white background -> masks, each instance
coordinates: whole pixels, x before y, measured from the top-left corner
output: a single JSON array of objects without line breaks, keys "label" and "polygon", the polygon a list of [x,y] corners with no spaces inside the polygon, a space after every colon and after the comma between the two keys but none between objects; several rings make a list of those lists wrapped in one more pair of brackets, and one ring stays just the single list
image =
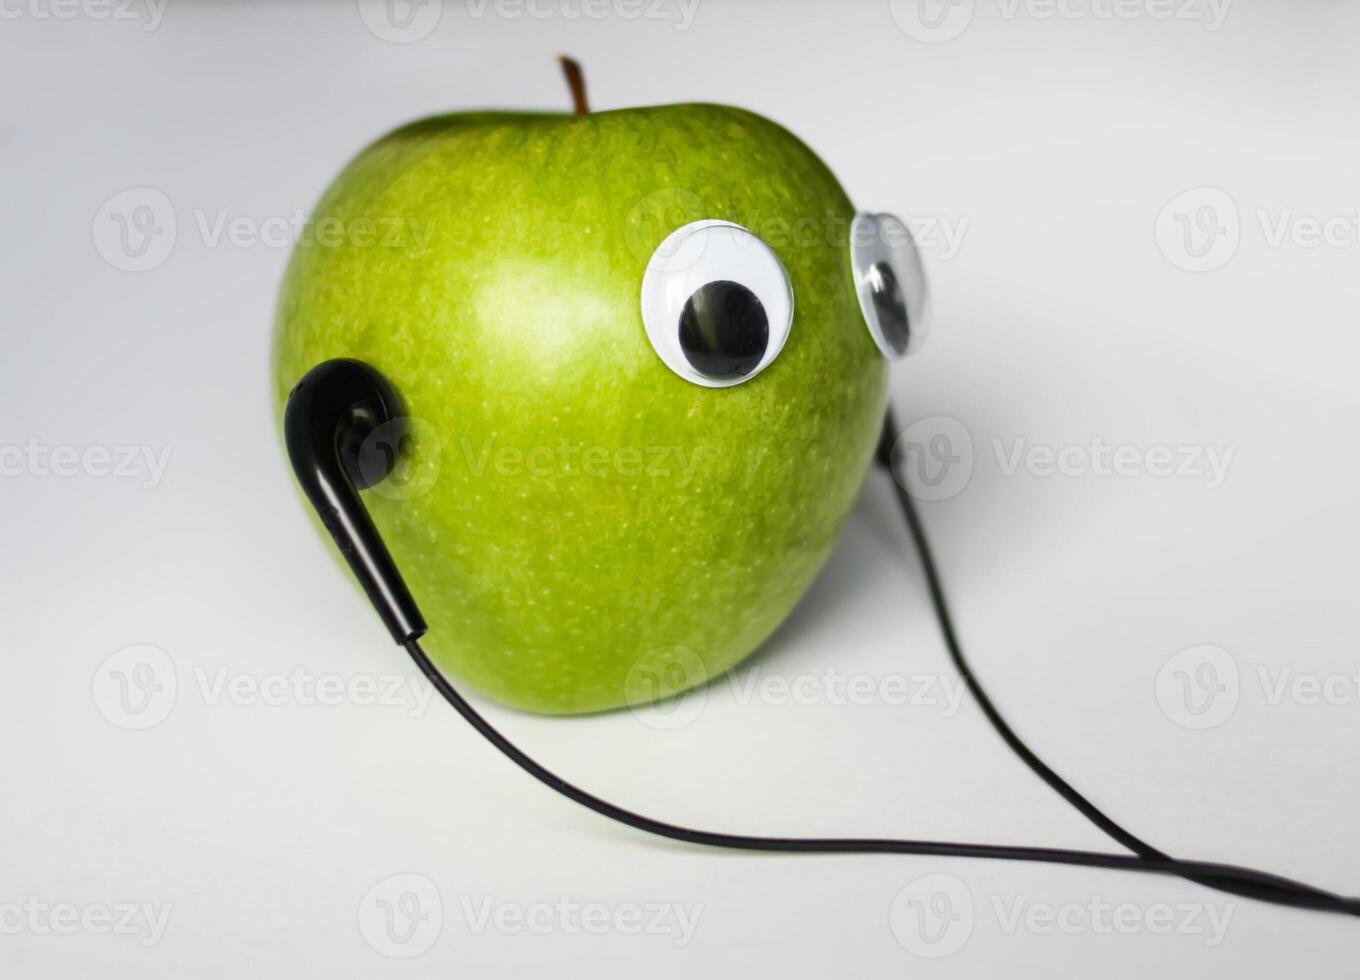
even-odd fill
[{"label": "white background", "polygon": [[[355,4],[191,5],[52,13],[47,0],[5,0],[0,21],[1,445],[169,449],[163,476],[55,475],[25,463],[1,479],[0,968],[7,976],[489,976],[541,970],[590,976],[1065,975],[1335,975],[1355,969],[1350,921],[1238,901],[1174,879],[1029,865],[904,858],[739,856],[662,843],[604,822],[543,790],[497,756],[442,705],[319,705],[292,691],[277,706],[203,691],[220,677],[409,675],[410,670],[305,521],[275,438],[267,368],[272,309],[288,247],[213,241],[199,229],[225,215],[255,225],[308,208],[350,154],[403,119],[469,107],[567,107],[554,55],[569,50],[585,64],[594,108],[704,100],[735,102],[782,121],[825,157],[858,205],[965,229],[958,249],[928,248],[937,326],[924,353],[894,370],[894,396],[905,418],[968,431],[972,478],[925,510],[968,647],[999,702],[1040,754],[1125,824],[1177,855],[1248,863],[1344,891],[1359,892],[1360,718],[1355,483],[1360,474],[1356,246],[1360,9],[1344,3],[1235,1],[1218,26],[1208,5],[1072,0],[1051,17],[1042,3],[957,2],[930,33],[911,4],[700,4],[687,25],[675,4],[634,19],[627,3],[586,19],[577,0],[539,0],[536,12],[447,0],[428,36],[394,44],[368,28]],[[824,574],[773,641],[737,677],[711,685],[691,723],[665,731],[628,712],[569,721],[490,713],[542,760],[615,801],[671,819],[742,832],[915,836],[1112,849],[1009,755],[973,705],[847,703],[824,683],[800,704],[752,681],[949,674],[885,476],[873,475]],[[996,448],[1089,446],[1094,437],[1147,461],[1154,446],[1232,449],[1227,476],[1100,476],[1003,467]],[[1239,675],[1235,710],[1204,731],[1156,690],[1169,657],[1204,643],[1225,649]],[[674,902],[700,917],[693,935],[579,931],[555,912],[522,933],[475,919],[486,902],[534,916],[559,898],[616,912]],[[178,688],[162,722],[141,732],[111,722],[114,653],[139,643],[165,650]],[[171,906],[163,936],[55,932],[23,903]],[[144,272],[120,270],[109,199],[142,186],[163,194],[172,215]],[[973,906],[935,959],[897,895],[923,875]],[[1159,902],[1232,915],[1224,936],[1153,932]],[[409,890],[427,916],[411,943],[383,942],[380,901]],[[1331,683],[1335,704],[1269,696],[1283,669]],[[1178,243],[1177,213],[1228,232],[1211,242],[1207,272]],[[1131,936],[1074,915],[1097,900],[1133,904]],[[1072,934],[1009,920],[1015,904],[1065,914]],[[1306,218],[1335,219],[1330,243],[1309,245]]]}]

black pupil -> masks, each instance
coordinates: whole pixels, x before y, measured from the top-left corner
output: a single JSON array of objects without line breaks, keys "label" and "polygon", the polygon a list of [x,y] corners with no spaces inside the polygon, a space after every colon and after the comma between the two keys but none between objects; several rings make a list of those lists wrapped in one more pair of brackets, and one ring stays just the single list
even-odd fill
[{"label": "black pupil", "polygon": [[876,262],[870,267],[868,277],[873,305],[880,331],[885,341],[900,355],[906,351],[910,337],[910,325],[906,306],[900,285],[890,266],[883,262]]},{"label": "black pupil", "polygon": [[735,281],[719,280],[704,284],[690,296],[680,316],[679,337],[682,350],[693,367],[705,376],[716,379],[743,378],[757,367],[767,348],[769,336],[768,321],[763,305],[751,290]]}]

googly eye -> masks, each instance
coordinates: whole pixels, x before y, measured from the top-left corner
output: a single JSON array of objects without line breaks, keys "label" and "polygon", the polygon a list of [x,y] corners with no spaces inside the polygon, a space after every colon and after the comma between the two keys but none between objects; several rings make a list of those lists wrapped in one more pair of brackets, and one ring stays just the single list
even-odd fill
[{"label": "googly eye", "polygon": [[851,224],[851,256],[853,277],[862,313],[874,342],[886,357],[896,360],[919,350],[929,331],[929,297],[920,253],[908,227],[894,215],[860,212]]},{"label": "googly eye", "polygon": [[786,271],[775,253],[751,231],[726,221],[702,220],[684,226],[671,233],[655,250],[644,273],[641,290],[641,312],[648,339],[656,353],[673,372],[688,381],[706,387],[727,387],[742,383],[766,368],[777,356],[788,338],[793,312],[793,293]]}]

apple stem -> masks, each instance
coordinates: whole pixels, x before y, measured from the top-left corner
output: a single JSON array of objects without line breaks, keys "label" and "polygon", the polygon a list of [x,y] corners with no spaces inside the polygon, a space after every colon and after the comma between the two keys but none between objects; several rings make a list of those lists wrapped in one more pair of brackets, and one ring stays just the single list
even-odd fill
[{"label": "apple stem", "polygon": [[561,55],[558,60],[562,67],[570,91],[573,99],[575,115],[585,115],[589,113],[583,72],[578,62],[569,56]]}]

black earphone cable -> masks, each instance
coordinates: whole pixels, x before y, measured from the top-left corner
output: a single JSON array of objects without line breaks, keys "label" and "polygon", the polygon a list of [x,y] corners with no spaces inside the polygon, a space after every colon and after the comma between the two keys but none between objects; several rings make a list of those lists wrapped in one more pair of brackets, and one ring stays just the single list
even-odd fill
[{"label": "black earphone cable", "polygon": [[[1095,825],[1135,853],[1126,855],[1070,849],[895,839],[849,838],[795,838],[742,835],[688,828],[642,815],[595,796],[548,770],[507,739],[458,693],[425,653],[416,637],[402,644],[421,671],[459,715],[509,759],[534,778],[569,799],[609,819],[658,836],[694,844],[739,850],[798,853],[887,853],[1025,861],[1176,875],[1226,892],[1286,906],[1360,916],[1360,899],[1341,896],[1267,872],[1229,864],[1177,859],[1163,853],[1121,827],[1054,772],[1028,748],[1001,715],[973,673],[959,644],[938,572],[922,524],[908,492],[893,479],[897,499],[922,562],[934,612],[952,660],[994,729],[1027,766]],[[891,455],[898,431],[889,412],[878,449],[877,461],[891,471]]]},{"label": "black earphone cable", "polygon": [[742,835],[688,828],[641,815],[591,794],[550,771],[509,741],[456,691],[423,651],[418,639],[410,639],[403,645],[424,675],[456,711],[493,746],[531,776],[567,798],[607,818],[651,834],[688,843],[738,850],[799,853],[887,853],[1025,861],[1232,880],[1252,883],[1263,888],[1261,899],[1289,906],[1360,915],[1360,900],[1331,895],[1268,873],[1226,864],[1113,854],[1070,849],[911,840],[859,838],[794,838]]},{"label": "black earphone cable", "polygon": [[[1019,737],[998,710],[968,662],[958,638],[935,559],[910,492],[894,469],[892,457],[900,432],[890,407],[886,413],[876,457],[877,464],[889,473],[896,499],[919,557],[935,617],[951,660],[994,730],[1025,765],[1087,819],[1117,842],[1145,859],[1176,862],[1170,856],[1134,835],[1105,814],[1038,757]],[[1187,862],[1180,862],[1186,878],[1216,889],[1266,901],[1274,901],[1281,887],[1291,894],[1305,894],[1330,901],[1341,900],[1339,896],[1302,883],[1278,878],[1270,885],[1233,876],[1190,874]]]}]

